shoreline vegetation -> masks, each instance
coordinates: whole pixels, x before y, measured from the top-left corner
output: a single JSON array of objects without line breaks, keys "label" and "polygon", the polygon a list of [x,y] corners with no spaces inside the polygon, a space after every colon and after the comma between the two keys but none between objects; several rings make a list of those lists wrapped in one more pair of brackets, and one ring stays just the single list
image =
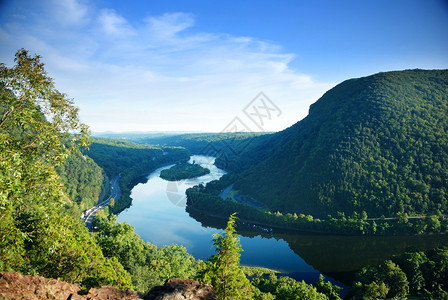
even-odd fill
[{"label": "shoreline vegetation", "polygon": [[235,179],[233,175],[227,174],[218,181],[209,182],[206,186],[200,185],[187,190],[187,212],[199,212],[211,216],[226,219],[234,212],[238,210],[239,221],[264,227],[268,229],[276,229],[318,234],[349,235],[412,235],[435,234],[446,234],[448,230],[448,218],[439,212],[427,216],[411,217],[404,213],[399,213],[394,217],[369,218],[366,212],[354,212],[350,217],[339,211],[336,215],[329,215],[323,219],[317,219],[311,215],[274,212],[230,199],[223,200],[220,196],[223,190],[232,184]]},{"label": "shoreline vegetation", "polygon": [[168,169],[162,170],[160,174],[160,178],[170,181],[175,181],[185,179],[195,178],[204,175],[209,174],[210,170],[199,165],[193,162],[192,164],[187,162],[182,162],[175,165]]}]

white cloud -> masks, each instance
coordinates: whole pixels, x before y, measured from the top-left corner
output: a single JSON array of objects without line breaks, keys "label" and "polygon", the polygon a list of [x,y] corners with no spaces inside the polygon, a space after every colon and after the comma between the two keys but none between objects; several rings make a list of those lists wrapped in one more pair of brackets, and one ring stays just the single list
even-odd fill
[{"label": "white cloud", "polygon": [[116,13],[114,10],[108,9],[102,9],[98,18],[98,21],[102,30],[102,32],[109,36],[115,37],[127,37],[135,35],[134,31],[132,28],[124,18]]},{"label": "white cloud", "polygon": [[179,12],[175,13],[166,13],[160,16],[155,17],[153,16],[149,17],[145,20],[148,25],[148,29],[155,36],[159,37],[163,39],[172,38],[177,34],[182,31],[194,25],[193,15]]},{"label": "white cloud", "polygon": [[262,90],[283,112],[280,118],[270,123],[264,130],[280,130],[291,125],[306,115],[309,105],[325,92],[332,84],[314,82],[310,76],[290,69],[289,65],[296,55],[284,52],[279,45],[249,37],[195,31],[194,25],[196,21],[193,15],[181,12],[167,13],[157,16],[149,16],[141,20],[128,20],[117,11],[108,8],[97,10],[72,0],[64,2],[65,7],[74,12],[71,22],[66,22],[66,27],[62,28],[52,19],[23,22],[16,18],[12,25],[0,24],[0,41],[9,46],[0,48],[0,59],[11,58],[17,49],[27,46],[42,56],[59,89],[69,94],[81,108],[81,117],[94,131],[155,130],[177,130],[220,131],[236,116],[241,116],[243,108]]},{"label": "white cloud", "polygon": [[88,21],[87,19],[88,7],[82,3],[76,0],[50,0],[48,6],[49,4],[50,11],[54,17],[58,20],[60,24],[62,24],[66,26],[70,26],[84,24]]}]

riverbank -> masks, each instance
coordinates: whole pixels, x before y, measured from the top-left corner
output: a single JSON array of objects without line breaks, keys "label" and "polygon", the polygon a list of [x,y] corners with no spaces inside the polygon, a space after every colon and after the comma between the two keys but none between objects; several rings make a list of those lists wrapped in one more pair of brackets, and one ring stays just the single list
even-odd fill
[{"label": "riverbank", "polygon": [[252,224],[266,227],[305,233],[353,236],[374,236],[389,235],[393,236],[404,235],[446,234],[448,231],[448,217],[441,215],[436,215],[414,218],[409,218],[405,215],[397,215],[396,219],[388,218],[368,219],[366,212],[346,217],[344,213],[338,213],[337,216],[330,216],[323,220],[314,218],[310,215],[275,212],[259,208],[244,201],[236,201],[230,190],[232,175],[227,175],[219,181],[204,187],[193,187],[187,191],[187,210],[193,209],[211,215],[227,218],[230,214],[237,212],[240,219]]},{"label": "riverbank", "polygon": [[[268,224],[253,220],[238,217],[236,221],[237,225],[244,225],[248,228],[252,227],[254,232],[271,233],[287,233],[291,233],[291,232],[303,234],[327,235],[331,234],[337,236],[361,236],[363,235],[358,235],[338,233],[332,233],[314,230],[303,229],[293,228],[285,226],[278,225],[272,224]],[[223,222],[228,220],[228,215],[227,217],[222,215],[210,213],[205,211],[187,206],[187,212],[191,213],[192,217],[196,216],[201,215],[205,217],[210,217],[219,219],[223,221]]]}]

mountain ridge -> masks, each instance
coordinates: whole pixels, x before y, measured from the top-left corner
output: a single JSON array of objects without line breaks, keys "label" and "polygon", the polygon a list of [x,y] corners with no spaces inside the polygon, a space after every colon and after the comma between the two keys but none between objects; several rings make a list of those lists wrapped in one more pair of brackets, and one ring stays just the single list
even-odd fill
[{"label": "mountain ridge", "polygon": [[[347,80],[328,91],[315,103],[311,105],[307,117],[281,132],[272,135],[264,142],[255,141],[240,157],[235,157],[235,165],[244,167],[235,185],[237,189],[267,204],[271,209],[286,212],[309,213],[321,217],[340,211],[347,213],[366,211],[372,216],[391,215],[401,212],[412,214],[426,213],[444,209],[447,199],[445,192],[448,186],[448,163],[447,122],[448,108],[448,70],[423,70],[417,69],[379,73],[365,77]],[[252,155],[250,165],[245,164],[244,159]],[[260,155],[255,152],[257,148],[264,152]],[[262,158],[254,160],[258,155]]]}]

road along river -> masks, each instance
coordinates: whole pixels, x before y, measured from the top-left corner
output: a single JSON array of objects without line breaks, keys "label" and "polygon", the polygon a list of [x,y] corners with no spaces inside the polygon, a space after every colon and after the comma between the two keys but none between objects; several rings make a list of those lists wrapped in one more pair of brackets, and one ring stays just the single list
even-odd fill
[{"label": "road along river", "polygon": [[121,195],[121,191],[119,185],[120,175],[116,175],[110,182],[111,186],[111,193],[109,197],[107,199],[83,212],[81,216],[81,219],[85,224],[89,231],[92,231],[92,223],[94,215],[101,209],[102,209],[107,206],[113,197],[116,201]]}]

